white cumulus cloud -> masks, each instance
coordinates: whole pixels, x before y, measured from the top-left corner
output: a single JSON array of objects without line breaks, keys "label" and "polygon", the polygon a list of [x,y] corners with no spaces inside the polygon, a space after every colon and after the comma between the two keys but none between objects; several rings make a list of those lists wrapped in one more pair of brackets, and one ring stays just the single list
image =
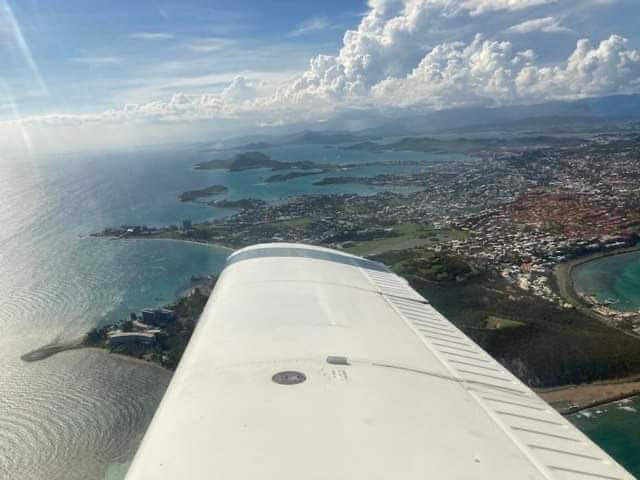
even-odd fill
[{"label": "white cumulus cloud", "polygon": [[367,93],[372,86],[386,79],[407,75],[428,51],[425,45],[429,43],[433,31],[443,19],[466,14],[475,15],[500,10],[520,10],[552,2],[551,0],[371,0],[369,11],[356,30],[350,30],[345,33],[342,48],[336,56],[321,55],[311,60],[309,69],[296,81],[281,92],[281,96],[290,98],[298,104],[311,96],[334,100],[346,96],[359,96]]},{"label": "white cumulus cloud", "polygon": [[575,50],[564,64],[555,66],[545,66],[541,67],[529,66],[521,70],[516,80],[519,89],[531,97],[541,96],[543,98],[567,98],[600,95],[604,94],[635,91],[640,85],[640,51],[630,47],[627,39],[617,35],[612,35],[607,39],[602,41],[599,45],[595,46],[587,39],[578,40]]},{"label": "white cumulus cloud", "polygon": [[255,100],[257,93],[255,84],[247,80],[247,78],[243,76],[236,76],[232,82],[222,90],[221,98],[225,101],[235,103]]},{"label": "white cumulus cloud", "polygon": [[613,35],[596,46],[586,39],[579,40],[575,50],[566,61],[554,66],[541,66],[536,64],[535,53],[531,50],[515,52],[511,43],[485,40],[479,35],[468,45],[458,42],[439,45],[423,58],[419,65],[407,77],[386,79],[373,87],[372,94],[382,102],[406,105],[419,104],[436,107],[477,104],[485,105],[573,98],[629,91],[640,83],[640,51],[630,48],[626,39]]},{"label": "white cumulus cloud", "polygon": [[485,40],[478,34],[472,43],[467,45],[461,42],[444,43],[436,47],[424,57],[415,69],[407,77],[385,79],[374,87],[372,94],[381,102],[405,105],[416,104],[423,104],[435,107],[455,106],[482,103],[502,103],[516,98],[518,94],[515,80],[520,70],[533,64],[536,55],[531,51],[514,52],[511,43]]}]

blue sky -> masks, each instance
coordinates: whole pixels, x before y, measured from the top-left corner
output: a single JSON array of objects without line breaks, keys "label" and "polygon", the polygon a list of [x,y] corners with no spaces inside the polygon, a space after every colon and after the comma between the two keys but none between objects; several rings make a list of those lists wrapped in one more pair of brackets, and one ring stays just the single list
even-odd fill
[{"label": "blue sky", "polygon": [[640,90],[640,3],[636,0],[433,0],[305,1],[301,0],[163,1],[0,0],[0,151],[37,152],[207,139],[295,127],[330,128],[347,112],[363,127],[372,116],[471,105],[496,105],[534,103],[552,99],[570,99],[619,93],[634,93]]},{"label": "blue sky", "polygon": [[[107,2],[28,0],[8,3],[27,43],[34,62],[46,87],[46,92],[41,91],[38,78],[21,51],[9,42],[0,43],[0,52],[8,61],[1,73],[6,89],[10,90],[23,113],[66,112],[91,111],[129,101],[148,100],[170,88],[172,82],[179,91],[220,89],[237,74],[263,72],[284,75],[305,69],[310,58],[322,52],[334,52],[339,48],[343,31],[356,26],[367,5],[360,1],[324,1],[320,10],[314,2],[288,1],[199,1],[195,2],[111,1]],[[192,84],[179,81],[192,77]]]}]

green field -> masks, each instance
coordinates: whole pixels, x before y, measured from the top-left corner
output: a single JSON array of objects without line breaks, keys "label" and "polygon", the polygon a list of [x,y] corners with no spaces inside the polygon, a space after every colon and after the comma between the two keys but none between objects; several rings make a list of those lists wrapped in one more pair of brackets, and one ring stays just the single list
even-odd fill
[{"label": "green field", "polygon": [[524,322],[512,320],[504,317],[494,316],[490,316],[486,319],[485,328],[489,330],[495,330],[511,328],[515,328],[519,327],[526,326],[526,323]]},{"label": "green field", "polygon": [[346,252],[358,255],[373,255],[382,253],[391,250],[409,249],[420,246],[429,245],[434,245],[440,242],[454,239],[459,240],[466,238],[466,233],[458,230],[446,229],[436,229],[432,227],[411,223],[393,225],[394,231],[399,235],[391,237],[355,242],[354,245],[344,249]]}]

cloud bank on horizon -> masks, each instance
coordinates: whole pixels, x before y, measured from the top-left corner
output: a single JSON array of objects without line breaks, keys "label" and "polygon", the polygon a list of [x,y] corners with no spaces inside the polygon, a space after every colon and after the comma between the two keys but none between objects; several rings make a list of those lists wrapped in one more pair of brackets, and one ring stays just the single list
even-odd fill
[{"label": "cloud bank on horizon", "polygon": [[[640,88],[640,38],[628,38],[617,32],[615,22],[607,27],[612,31],[598,31],[599,40],[590,39],[590,31],[577,31],[588,25],[592,10],[603,9],[615,10],[617,4],[630,4],[613,0],[586,0],[562,2],[550,0],[369,0],[366,11],[356,28],[345,30],[341,47],[333,54],[321,54],[310,58],[308,69],[292,77],[269,82],[254,75],[237,75],[227,85],[215,92],[176,92],[168,97],[139,103],[134,102],[92,113],[47,113],[3,120],[0,129],[20,133],[22,141],[28,141],[32,130],[52,132],[80,128],[106,131],[143,125],[147,131],[159,125],[160,139],[170,130],[188,136],[188,124],[206,124],[209,131],[227,124],[240,131],[258,127],[313,122],[330,125],[331,118],[345,111],[358,111],[363,116],[372,111],[428,110],[467,106],[495,106],[638,92]],[[305,22],[287,36],[293,41],[306,33],[332,27],[325,17]],[[130,37],[156,42],[172,41],[176,35],[171,33],[131,32]],[[167,127],[182,124],[180,129]]]}]

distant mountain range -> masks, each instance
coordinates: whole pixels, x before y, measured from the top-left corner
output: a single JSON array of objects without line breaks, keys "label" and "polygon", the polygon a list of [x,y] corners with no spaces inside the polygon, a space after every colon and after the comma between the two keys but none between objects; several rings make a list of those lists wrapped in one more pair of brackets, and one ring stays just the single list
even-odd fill
[{"label": "distant mountain range", "polygon": [[426,133],[445,133],[451,131],[504,130],[521,130],[532,129],[540,133],[565,129],[569,131],[614,128],[630,122],[640,122],[640,95],[618,95],[605,97],[583,99],[574,101],[557,101],[525,106],[514,106],[489,108],[483,107],[465,108],[437,111],[394,120],[366,130],[367,134],[387,136]]},{"label": "distant mountain range", "polygon": [[352,143],[375,138],[375,135],[367,135],[361,132],[356,132],[350,133],[330,131],[316,131],[307,130],[303,131],[279,136],[271,135],[262,135],[238,137],[228,141],[230,148],[241,148],[247,150],[259,150],[275,146],[294,145],[331,145]]},{"label": "distant mountain range", "polygon": [[[372,112],[369,123],[375,126],[359,130],[309,130],[281,135],[256,135],[235,138],[227,142],[227,147],[258,150],[275,146],[311,144],[320,145],[334,145],[378,140],[382,137],[393,137],[444,134],[473,134],[486,133],[511,135],[515,134],[540,135],[587,133],[640,129],[640,94],[632,94],[582,99],[573,101],[553,101],[532,105],[461,108],[403,115],[392,119]],[[342,123],[339,117],[335,124]]]}]

